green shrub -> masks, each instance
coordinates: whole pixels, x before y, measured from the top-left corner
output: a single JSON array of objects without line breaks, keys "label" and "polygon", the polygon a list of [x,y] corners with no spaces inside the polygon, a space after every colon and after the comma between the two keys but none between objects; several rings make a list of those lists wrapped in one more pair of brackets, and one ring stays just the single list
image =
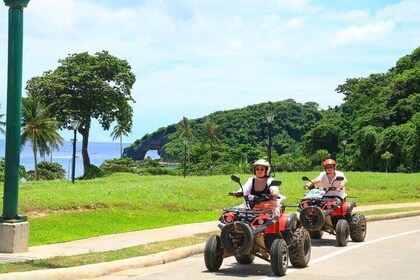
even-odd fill
[{"label": "green shrub", "polygon": [[108,172],[92,164],[91,163],[89,170],[87,174],[83,175],[81,179],[89,179],[100,178],[106,176]]},{"label": "green shrub", "polygon": [[[65,179],[65,171],[59,163],[53,162],[43,161],[38,164],[37,163],[38,175],[39,180],[60,180]],[[31,170],[27,172],[25,178],[28,180],[35,180],[35,171]]]},{"label": "green shrub", "polygon": [[[4,176],[5,166],[5,162],[4,158],[0,158],[0,182],[4,182]],[[19,168],[19,178],[22,179],[22,178],[26,179],[26,170],[24,166],[20,165]]]},{"label": "green shrub", "polygon": [[100,165],[100,169],[107,173],[121,172],[138,173],[138,165],[133,159],[129,158],[119,158],[121,159],[116,159],[106,160]]}]

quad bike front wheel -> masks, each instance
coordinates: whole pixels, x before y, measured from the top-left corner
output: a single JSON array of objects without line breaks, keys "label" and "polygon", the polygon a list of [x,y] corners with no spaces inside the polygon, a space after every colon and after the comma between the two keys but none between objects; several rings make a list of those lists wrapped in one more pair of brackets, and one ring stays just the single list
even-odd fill
[{"label": "quad bike front wheel", "polygon": [[343,219],[339,219],[336,226],[336,239],[338,243],[338,246],[346,246],[349,240],[350,229],[347,220]]},{"label": "quad bike front wheel", "polygon": [[204,258],[206,267],[209,271],[214,272],[218,271],[223,261],[223,257],[224,251],[221,244],[219,235],[211,235],[208,239],[205,245],[204,254]]},{"label": "quad bike front wheel", "polygon": [[366,236],[367,230],[366,217],[362,214],[352,214],[350,224],[350,236],[353,242],[363,242]]},{"label": "quad bike front wheel", "polygon": [[284,276],[286,273],[288,266],[288,250],[286,242],[284,239],[275,239],[272,244],[270,252],[270,261],[273,273],[277,276]]},{"label": "quad bike front wheel", "polygon": [[240,256],[249,254],[254,244],[254,237],[252,229],[249,225],[244,223],[239,222],[236,222],[225,225],[221,232],[220,238],[222,246],[228,253],[234,256]]},{"label": "quad bike front wheel", "polygon": [[302,228],[298,228],[294,233],[293,243],[289,247],[289,256],[291,264],[295,267],[303,268],[307,266],[310,260],[311,254],[311,239],[309,233],[306,229]]}]

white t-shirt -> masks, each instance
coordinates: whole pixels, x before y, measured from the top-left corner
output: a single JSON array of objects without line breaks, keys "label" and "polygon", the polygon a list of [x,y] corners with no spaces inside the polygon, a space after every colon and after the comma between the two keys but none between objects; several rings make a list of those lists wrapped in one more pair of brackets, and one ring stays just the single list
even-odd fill
[{"label": "white t-shirt", "polygon": [[[242,186],[243,188],[244,195],[251,195],[252,186],[254,177],[252,177],[248,179],[246,183]],[[268,179],[267,177],[267,182],[266,184],[271,187],[269,187],[270,195],[273,191],[277,191],[278,194],[279,192],[279,188],[276,186],[270,186],[271,182],[275,179],[271,177],[269,177]],[[239,189],[238,192],[242,192],[242,189]]]},{"label": "white t-shirt", "polygon": [[[333,178],[333,180],[330,182],[327,175],[325,171],[321,172],[317,178],[316,179],[320,181],[320,184],[323,189],[328,190],[331,184],[331,182],[333,181],[339,176],[345,177],[344,178],[344,182],[347,183],[347,180],[343,172],[335,170],[335,174]],[[333,183],[333,187],[337,188],[338,187],[340,186],[341,182],[342,181],[336,181]],[[345,191],[344,187],[343,190],[344,191]]]}]

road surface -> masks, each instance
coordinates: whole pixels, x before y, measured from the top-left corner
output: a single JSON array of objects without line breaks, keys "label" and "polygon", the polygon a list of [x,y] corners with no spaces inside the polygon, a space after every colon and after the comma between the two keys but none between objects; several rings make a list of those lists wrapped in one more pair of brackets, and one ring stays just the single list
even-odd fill
[{"label": "road surface", "polygon": [[[419,257],[420,253],[420,216],[408,218],[369,222],[366,240],[360,243],[351,242],[345,247],[337,247],[334,235],[324,234],[322,240],[312,240],[312,256],[308,267],[301,269],[295,269],[290,265],[286,275],[281,279],[309,279],[313,280],[338,279],[353,279],[357,280],[372,279],[388,280],[393,279],[419,279],[420,271]],[[195,256],[170,263],[146,268],[128,270],[94,279],[99,280],[170,280],[193,280],[197,279],[204,280],[224,280],[244,278],[250,280],[259,279],[257,280],[278,279],[272,273],[270,263],[256,258],[252,265],[239,265],[233,257],[224,259],[222,266],[217,273],[211,273],[206,270],[203,254]]]}]

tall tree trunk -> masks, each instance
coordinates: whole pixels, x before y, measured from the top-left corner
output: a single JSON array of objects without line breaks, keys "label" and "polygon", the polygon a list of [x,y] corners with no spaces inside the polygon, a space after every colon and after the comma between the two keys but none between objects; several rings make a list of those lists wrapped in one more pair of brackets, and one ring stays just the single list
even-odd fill
[{"label": "tall tree trunk", "polygon": [[33,149],[32,147],[34,158],[34,163],[35,167],[34,165],[35,180],[38,180],[39,178],[38,174],[37,161],[37,147],[36,143],[33,143]]}]

